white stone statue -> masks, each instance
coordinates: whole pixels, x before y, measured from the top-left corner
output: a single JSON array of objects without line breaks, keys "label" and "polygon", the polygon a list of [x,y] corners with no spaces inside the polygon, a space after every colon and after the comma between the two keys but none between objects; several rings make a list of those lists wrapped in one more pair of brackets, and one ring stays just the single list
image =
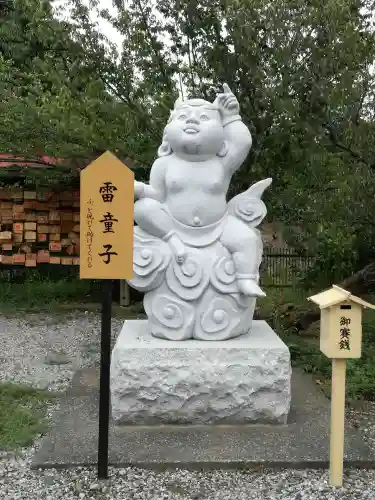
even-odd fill
[{"label": "white stone statue", "polygon": [[259,286],[259,270],[263,249],[261,237],[257,227],[266,215],[266,207],[261,198],[264,191],[271,183],[272,179],[260,181],[227,203],[226,197],[231,178],[245,160],[252,144],[251,134],[240,118],[238,101],[226,83],[213,104],[201,99],[178,100],[170,116],[156,160],[151,169],[149,185],[135,181],[135,220],[137,225],[134,229],[134,276],[130,283],[136,289],[145,292],[144,304],[152,336],[172,340],[225,340],[248,332],[251,327],[256,298],[265,295]]}]

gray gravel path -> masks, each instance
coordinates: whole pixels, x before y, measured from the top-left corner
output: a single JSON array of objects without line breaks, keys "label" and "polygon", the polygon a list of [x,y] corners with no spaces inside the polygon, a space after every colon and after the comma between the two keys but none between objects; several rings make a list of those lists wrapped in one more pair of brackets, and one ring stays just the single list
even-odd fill
[{"label": "gray gravel path", "polygon": [[[132,469],[110,469],[110,481],[98,483],[95,469],[76,469],[61,471],[30,471],[31,458],[39,444],[37,440],[34,447],[14,454],[0,453],[0,500],[44,500],[99,499],[126,500],[130,499],[165,500],[296,500],[375,499],[375,471],[348,470],[345,475],[345,488],[335,490],[328,485],[328,475],[326,471],[292,471],[250,473],[227,471],[202,472],[174,471],[162,473]],[[54,391],[66,389],[74,372],[79,368],[89,366],[98,358],[99,350],[100,316],[96,314],[77,313],[62,315],[33,315],[19,319],[0,318],[0,381],[15,381]],[[347,416],[357,423],[369,443],[375,447],[375,405],[367,405],[359,410],[350,410]],[[114,337],[120,330],[123,320],[113,319]]]},{"label": "gray gravel path", "polygon": [[[55,391],[62,391],[67,388],[73,375],[77,369],[92,365],[93,361],[99,357],[100,322],[100,314],[77,312],[77,313],[42,315],[32,314],[24,318],[10,318],[0,317],[0,381],[23,383],[39,388]],[[112,323],[112,331],[114,336],[118,335],[124,320],[113,318]]]}]

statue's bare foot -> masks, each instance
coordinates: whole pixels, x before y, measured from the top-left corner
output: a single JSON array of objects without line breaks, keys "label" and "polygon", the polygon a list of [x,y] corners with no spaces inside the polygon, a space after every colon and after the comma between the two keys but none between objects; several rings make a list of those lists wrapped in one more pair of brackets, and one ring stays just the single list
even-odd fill
[{"label": "statue's bare foot", "polygon": [[250,279],[238,279],[237,281],[240,292],[245,295],[250,296],[261,297],[265,297],[266,295],[255,281]]},{"label": "statue's bare foot", "polygon": [[187,255],[186,250],[184,245],[178,236],[174,234],[169,238],[168,242],[175,256],[176,262],[181,265],[185,262]]}]

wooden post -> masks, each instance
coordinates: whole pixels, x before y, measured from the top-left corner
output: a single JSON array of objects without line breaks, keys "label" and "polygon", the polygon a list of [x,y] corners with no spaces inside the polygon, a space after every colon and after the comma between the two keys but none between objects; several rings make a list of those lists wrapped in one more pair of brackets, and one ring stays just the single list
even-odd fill
[{"label": "wooden post", "polygon": [[130,304],[130,291],[129,286],[126,280],[120,280],[120,306],[129,306]]},{"label": "wooden post", "polygon": [[332,383],[331,406],[331,429],[330,452],[330,482],[332,486],[341,487],[343,483],[343,469],[344,447],[345,406],[345,390],[346,368],[346,359],[332,359]]}]

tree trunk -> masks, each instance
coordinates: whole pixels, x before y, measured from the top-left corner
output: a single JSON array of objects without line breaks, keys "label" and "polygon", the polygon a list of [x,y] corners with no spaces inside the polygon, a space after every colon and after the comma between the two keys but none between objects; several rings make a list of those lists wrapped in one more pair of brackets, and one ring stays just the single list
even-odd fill
[{"label": "tree trunk", "polygon": [[[353,294],[359,296],[369,294],[375,290],[375,260],[357,272],[340,283],[339,286],[349,291]],[[306,311],[302,314],[297,316],[295,326],[298,332],[302,333],[305,330],[313,323],[319,320],[320,316],[320,311],[317,307],[312,305],[310,310]]]}]

